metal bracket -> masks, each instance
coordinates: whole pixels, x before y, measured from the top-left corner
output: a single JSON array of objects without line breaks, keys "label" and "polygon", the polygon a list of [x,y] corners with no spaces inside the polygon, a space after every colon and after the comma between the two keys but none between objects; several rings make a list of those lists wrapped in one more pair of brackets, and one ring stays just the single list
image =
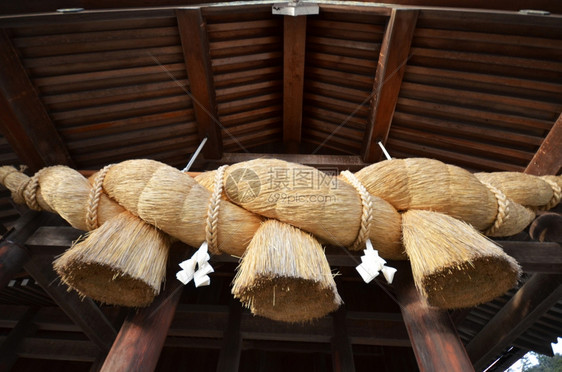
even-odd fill
[{"label": "metal bracket", "polygon": [[304,15],[314,15],[319,14],[319,6],[315,3],[303,2],[299,0],[291,1],[287,3],[277,3],[272,6],[272,14],[277,15],[299,16]]}]

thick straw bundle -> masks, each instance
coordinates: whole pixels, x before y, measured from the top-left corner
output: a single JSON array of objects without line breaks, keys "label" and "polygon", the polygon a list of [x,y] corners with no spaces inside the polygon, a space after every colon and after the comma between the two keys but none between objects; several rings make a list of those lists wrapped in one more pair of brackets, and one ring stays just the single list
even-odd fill
[{"label": "thick straw bundle", "polygon": [[[87,230],[86,218],[89,205],[89,195],[91,187],[89,181],[76,171],[64,166],[55,166],[42,169],[38,174],[35,193],[37,202],[40,209],[57,213],[72,226],[81,230]],[[11,166],[0,167],[0,178],[7,188],[11,190],[15,200],[24,203],[17,191],[23,186],[23,193],[31,193],[34,186],[32,179],[26,175],[17,171]],[[99,206],[97,211],[99,225],[124,211],[123,207],[102,194],[99,201]]]},{"label": "thick straw bundle", "polygon": [[549,184],[539,177],[527,174],[516,172],[494,172],[492,173],[476,173],[474,174],[480,181],[488,183],[499,189],[510,199],[515,202],[524,206],[536,207],[548,204],[553,195],[553,191]]},{"label": "thick straw bundle", "polygon": [[406,252],[410,258],[414,280],[417,287],[426,297],[430,305],[450,309],[474,306],[492,299],[504,293],[515,285],[521,271],[516,261],[505,253],[499,247],[465,223],[443,214],[435,212],[416,210],[409,210],[403,214],[403,239]]},{"label": "thick straw bundle", "polygon": [[[350,246],[356,239],[361,224],[362,208],[361,199],[354,187],[339,178],[334,177],[307,166],[274,159],[258,159],[232,165],[226,169],[224,185],[226,195],[235,203],[255,213],[293,225],[313,234],[326,243],[343,246]],[[373,203],[372,210],[373,221],[369,233],[371,240],[384,257],[392,259],[403,259],[404,255],[400,242],[400,216],[392,206],[381,198],[372,198]],[[198,178],[204,185],[212,175],[202,175]]]},{"label": "thick straw bundle", "polygon": [[149,305],[153,299],[160,291],[161,284],[165,276],[166,265],[170,243],[170,238],[152,226],[125,211],[110,220],[99,228],[89,233],[86,239],[74,245],[54,262],[54,267],[64,283],[78,291],[81,295],[91,297],[101,302],[109,304],[140,307]]},{"label": "thick straw bundle", "polygon": [[[464,169],[454,166],[445,164],[436,160],[419,158],[410,158],[406,159],[395,159],[374,164],[363,169],[355,174],[371,194],[379,196],[391,203],[397,210],[420,209],[441,212],[467,222],[479,230],[485,231],[492,227],[498,213],[498,203],[493,192],[473,175]],[[520,231],[529,224],[531,216],[525,209],[514,206],[510,210],[510,218],[505,220],[502,227],[496,230],[494,236],[507,236]]]},{"label": "thick straw bundle", "polygon": [[[209,192],[189,176],[170,166],[151,160],[130,160],[115,165],[108,171],[103,184],[104,189],[110,197],[116,200],[127,209],[149,223],[176,238],[192,246],[199,246],[205,239],[205,233],[208,203],[211,196]],[[218,222],[218,246],[221,252],[241,256],[261,222],[260,217],[226,201],[221,201]]]},{"label": "thick straw bundle", "polygon": [[322,317],[338,308],[341,303],[331,271],[322,248],[315,238],[291,226],[275,220],[268,220],[261,225],[250,243],[241,263],[233,283],[232,293],[251,309],[253,314],[288,322],[303,322]]}]

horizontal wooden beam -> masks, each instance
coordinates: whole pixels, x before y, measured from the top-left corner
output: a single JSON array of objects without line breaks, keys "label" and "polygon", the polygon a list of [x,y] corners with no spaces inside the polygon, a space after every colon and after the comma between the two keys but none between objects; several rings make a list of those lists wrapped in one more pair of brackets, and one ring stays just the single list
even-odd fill
[{"label": "horizontal wooden beam", "polygon": [[467,351],[476,369],[481,369],[485,367],[507,347],[513,342],[547,311],[562,298],[562,274],[555,275],[547,274],[535,274],[526,282],[508,302],[467,345]]},{"label": "horizontal wooden beam", "polygon": [[225,153],[219,160],[202,160],[196,163],[200,168],[209,169],[215,169],[220,165],[237,163],[257,159],[278,159],[311,166],[321,170],[326,169],[335,170],[339,171],[348,169],[352,171],[356,171],[370,165],[367,163],[363,162],[359,156],[333,155],[320,155],[298,154],[275,154],[253,153]]},{"label": "horizontal wooden beam", "polygon": [[0,29],[0,115],[2,119],[1,131],[18,157],[28,165],[33,172],[45,166],[61,164],[73,166],[73,162],[64,143],[59,136],[57,131],[24,68],[8,34],[4,29]]},{"label": "horizontal wooden beam", "polygon": [[[496,241],[504,250],[508,254],[517,260],[526,272],[558,273],[562,271],[562,250],[559,243],[552,242],[514,241],[500,241]],[[40,246],[43,251],[47,251],[54,255],[60,254],[85,232],[66,226],[42,226],[25,242],[29,247]],[[354,267],[360,263],[360,253],[345,251],[338,247],[326,246],[326,256],[331,266]],[[239,259],[228,255],[221,255],[210,258],[214,262],[223,262],[238,263]]]}]

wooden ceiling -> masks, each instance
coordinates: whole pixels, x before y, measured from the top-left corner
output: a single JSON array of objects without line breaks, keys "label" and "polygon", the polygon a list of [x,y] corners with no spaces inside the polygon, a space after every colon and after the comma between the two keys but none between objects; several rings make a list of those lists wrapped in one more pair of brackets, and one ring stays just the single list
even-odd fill
[{"label": "wooden ceiling", "polygon": [[[203,138],[209,139],[195,168],[203,170],[268,154],[319,167],[354,170],[381,159],[380,140],[394,157],[431,157],[472,170],[507,170],[558,173],[562,160],[562,15],[526,15],[511,10],[530,7],[562,13],[556,2],[493,2],[499,10],[464,9],[466,3],[459,0],[442,9],[437,1],[411,5],[320,4],[320,15],[295,18],[271,15],[271,4],[178,7],[170,1],[167,8],[99,10],[68,14],[26,14],[0,17],[0,164],[26,164],[32,171],[51,164],[65,164],[84,171],[132,158],[151,158],[182,168]],[[521,288],[549,288],[530,293],[520,290],[470,311],[451,313],[476,369],[484,369],[501,355],[497,370],[529,349],[546,352],[550,341],[562,331],[559,243],[528,242],[528,234],[502,244],[532,276]],[[349,332],[332,339],[338,352],[353,344],[357,369],[379,360],[397,370],[412,369],[413,356],[398,307],[392,301],[373,312],[365,308],[360,295],[387,296],[380,288],[353,290],[352,261],[341,255],[328,255],[331,263],[341,268],[350,316],[325,320],[299,330],[253,320],[246,314],[238,315],[244,337],[242,350],[275,349],[293,353],[304,342],[325,357],[330,351],[331,332]],[[70,244],[73,232],[35,227],[54,223],[26,216],[34,222],[19,219],[9,236],[28,246],[36,259],[24,267],[58,305],[30,315],[51,345],[26,336],[18,352],[26,358],[46,358],[64,354],[63,359],[91,363],[105,356],[125,315],[70,296],[60,286],[49,286],[49,257]],[[219,262],[224,265],[212,294],[183,293],[167,315],[172,325],[163,354],[177,361],[184,360],[173,351],[199,348],[213,360],[226,349],[219,338],[236,331],[225,326],[234,312],[227,295],[233,262]],[[24,276],[0,293],[0,327],[7,335],[20,323],[12,316],[24,297],[45,301],[45,292],[22,282]],[[0,221],[8,230],[24,210],[15,210],[6,191],[0,198]],[[80,6],[95,9],[89,2],[57,2],[58,7]],[[0,9],[9,15],[22,10],[13,5]],[[314,365],[319,370],[333,362],[329,359]],[[246,352],[246,366],[258,357]],[[402,366],[396,365],[400,353],[406,353]],[[489,9],[491,2],[478,2],[479,7]],[[511,330],[499,337],[501,327]]]}]

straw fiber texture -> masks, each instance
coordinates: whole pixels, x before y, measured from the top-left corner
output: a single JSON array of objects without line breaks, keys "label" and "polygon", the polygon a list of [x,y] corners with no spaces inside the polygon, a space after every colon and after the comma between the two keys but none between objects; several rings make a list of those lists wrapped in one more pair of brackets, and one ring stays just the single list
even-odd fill
[{"label": "straw fiber texture", "polygon": [[275,220],[268,220],[262,224],[254,236],[243,258],[233,283],[232,294],[252,310],[253,314],[287,322],[303,322],[322,317],[338,308],[341,302],[329,265],[321,246],[314,237],[298,229]]},{"label": "straw fiber texture", "polygon": [[415,285],[426,297],[430,305],[449,309],[469,307],[488,301],[504,293],[515,285],[520,275],[521,271],[517,262],[494,243],[465,223],[441,213],[417,210],[409,210],[403,214],[403,240],[406,251],[410,259]]}]

